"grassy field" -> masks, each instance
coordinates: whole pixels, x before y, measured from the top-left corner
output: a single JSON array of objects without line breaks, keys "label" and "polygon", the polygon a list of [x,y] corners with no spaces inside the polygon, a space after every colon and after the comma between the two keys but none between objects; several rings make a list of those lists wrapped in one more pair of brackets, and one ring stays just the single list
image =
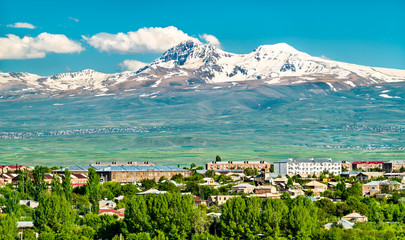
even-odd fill
[{"label": "grassy field", "polygon": [[[150,161],[158,164],[187,165],[194,163],[201,165],[214,159],[217,154],[225,160],[259,160],[273,161],[290,157],[330,157],[342,160],[380,160],[405,159],[405,84],[388,84],[378,87],[366,87],[343,92],[314,95],[310,90],[304,91],[286,87],[273,88],[208,90],[197,92],[162,93],[155,98],[144,98],[137,95],[98,97],[83,97],[0,103],[0,160],[2,164],[16,164],[62,166],[74,164],[86,164],[97,161]],[[96,131],[82,132],[70,135],[66,131],[76,129],[96,129]],[[400,98],[384,98],[380,96],[381,92],[388,90],[389,94]],[[40,136],[50,131],[59,131],[57,136]],[[104,128],[124,129],[123,132],[110,132]],[[136,132],[127,132],[126,128],[138,128]]]}]

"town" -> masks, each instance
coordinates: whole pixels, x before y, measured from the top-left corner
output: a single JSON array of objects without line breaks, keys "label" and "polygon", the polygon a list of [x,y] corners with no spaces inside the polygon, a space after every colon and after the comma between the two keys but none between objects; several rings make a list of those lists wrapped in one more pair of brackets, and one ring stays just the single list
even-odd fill
[{"label": "town", "polygon": [[[387,239],[394,234],[405,234],[401,224],[405,219],[405,160],[379,161],[337,161],[330,158],[284,159],[271,163],[264,161],[223,161],[218,155],[215,160],[202,166],[193,164],[189,167],[157,166],[150,162],[96,162],[85,166],[47,167],[39,166],[1,165],[0,186],[1,224],[0,235],[7,232],[6,239],[106,239],[280,239],[284,238],[301,239],[361,239],[363,232],[372,231],[377,239]],[[382,231],[382,226],[391,229]]]}]

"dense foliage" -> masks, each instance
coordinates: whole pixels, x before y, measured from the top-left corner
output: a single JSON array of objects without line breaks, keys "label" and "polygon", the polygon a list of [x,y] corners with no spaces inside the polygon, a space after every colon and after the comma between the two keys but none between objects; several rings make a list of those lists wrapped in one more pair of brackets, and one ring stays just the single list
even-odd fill
[{"label": "dense foliage", "polygon": [[[6,206],[0,216],[0,239],[17,239],[16,221],[34,221],[34,229],[25,229],[23,239],[35,239],[35,234],[39,233],[39,239],[76,239],[80,240],[101,239],[227,239],[405,239],[405,192],[394,191],[391,198],[381,199],[361,196],[361,184],[355,183],[347,188],[344,181],[339,182],[335,188],[324,192],[322,196],[340,198],[338,203],[326,198],[315,201],[303,196],[292,198],[285,192],[280,199],[263,199],[255,197],[240,196],[231,198],[221,206],[212,206],[208,208],[204,205],[196,206],[193,195],[206,200],[212,195],[235,194],[229,192],[234,183],[225,175],[218,175],[211,171],[207,171],[206,176],[224,184],[218,188],[199,184],[204,183],[203,175],[196,173],[186,179],[181,175],[174,175],[172,179],[146,180],[141,181],[141,186],[112,182],[100,183],[100,179],[96,172],[90,169],[88,182],[85,186],[73,188],[69,183],[71,178],[69,170],[60,178],[55,174],[50,184],[46,184],[43,175],[45,168],[38,167],[34,169],[33,181],[29,180],[28,172],[22,172],[17,187],[10,185],[0,188],[0,193],[5,197],[0,197],[0,204]],[[125,196],[117,204],[116,209],[126,208],[122,220],[116,215],[98,215],[99,199],[113,200],[119,196]],[[337,223],[341,217],[354,211],[368,216],[368,223],[357,223],[353,229],[343,229]],[[34,209],[17,203],[25,199],[39,200],[39,206]],[[165,194],[137,195],[135,194],[153,188],[168,192]],[[305,182],[295,175],[288,181]],[[334,227],[328,230],[323,227],[327,223],[333,223]]]}]

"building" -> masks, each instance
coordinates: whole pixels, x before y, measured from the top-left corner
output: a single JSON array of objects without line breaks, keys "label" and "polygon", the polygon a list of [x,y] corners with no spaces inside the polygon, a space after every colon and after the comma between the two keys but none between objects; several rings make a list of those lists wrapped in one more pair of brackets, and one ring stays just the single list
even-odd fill
[{"label": "building", "polygon": [[316,181],[311,181],[311,182],[304,184],[304,187],[313,191],[315,195],[320,195],[318,194],[322,193],[327,190],[327,185]]},{"label": "building", "polygon": [[[100,176],[101,181],[104,182],[114,181],[122,183],[131,183],[138,182],[143,179],[155,179],[156,182],[163,176],[169,179],[176,174],[180,174],[184,177],[189,177],[191,174],[191,172],[187,170],[172,166],[90,166],[95,169]],[[63,168],[53,171],[56,173],[64,173],[65,169],[67,169],[73,174],[83,174],[87,175],[88,170],[89,166],[71,166],[69,167]]]},{"label": "building", "polygon": [[352,222],[367,222],[368,218],[365,216],[355,212],[354,210],[353,212],[341,218],[341,220],[351,221]]},{"label": "building", "polygon": [[209,196],[207,200],[208,205],[210,206],[216,203],[218,203],[218,205],[222,205],[222,204],[226,203],[226,201],[233,197],[237,196],[235,195],[215,195],[213,196]]},{"label": "building", "polygon": [[5,173],[13,172],[21,170],[22,171],[26,169],[29,171],[33,170],[31,169],[33,168],[21,165],[15,164],[17,165],[1,165],[0,168],[0,173],[4,174]]},{"label": "building", "polygon": [[304,159],[294,159],[290,158],[288,159],[282,160],[274,163],[274,172],[282,175],[295,174],[293,175],[302,174],[320,174],[326,171],[332,174],[337,175],[341,175],[341,162],[330,159],[332,158],[322,159],[316,159],[312,158]]},{"label": "building", "polygon": [[230,161],[226,162],[218,161],[214,161],[206,164],[205,169],[208,170],[226,170],[241,169],[245,169],[249,168],[261,170],[262,169],[270,169],[271,165],[270,163],[263,161]]},{"label": "building", "polygon": [[391,160],[393,161],[384,162],[382,166],[385,172],[390,173],[395,172],[399,172],[404,169],[405,169],[405,160]]},{"label": "building", "polygon": [[71,182],[73,187],[76,187],[86,185],[88,178],[89,177],[85,174],[81,173],[71,173]]},{"label": "building", "polygon": [[355,177],[360,181],[367,181],[375,178],[382,177],[383,177],[384,173],[385,172],[361,172]]},{"label": "building", "polygon": [[370,182],[362,185],[362,195],[365,196],[373,196],[381,191],[381,189],[382,181],[372,181]]},{"label": "building", "polygon": [[352,171],[354,170],[350,171],[343,172],[339,175],[341,175],[341,177],[346,178],[352,177],[354,176],[355,177],[361,172],[357,171]]},{"label": "building", "polygon": [[278,192],[275,186],[269,185],[260,185],[262,186],[258,186],[254,189],[254,193],[257,194],[262,194],[271,193],[273,194],[278,193]]},{"label": "building", "polygon": [[202,205],[202,204],[207,205],[207,202],[204,200],[203,200],[200,198],[196,196],[194,196],[194,201],[197,206]]},{"label": "building", "polygon": [[239,184],[232,187],[231,190],[236,193],[244,193],[248,194],[252,193],[255,189],[256,187],[250,184],[242,183],[244,184]]},{"label": "building", "polygon": [[355,169],[365,171],[370,171],[368,170],[373,169],[377,168],[382,169],[383,163],[387,161],[355,161],[357,162],[353,162],[352,165],[353,169]]},{"label": "building", "polygon": [[99,209],[99,211],[98,215],[117,215],[118,217],[118,219],[123,219],[125,215],[125,208],[120,208],[122,209],[116,209],[118,210],[112,209]]},{"label": "building", "polygon": [[353,223],[343,219],[344,220],[340,220],[336,223],[328,223],[324,225],[324,228],[328,230],[331,229],[331,228],[336,226],[337,227],[341,226],[344,229],[352,229],[354,227],[355,223]]},{"label": "building", "polygon": [[90,166],[100,166],[104,167],[109,166],[155,166],[155,164],[153,164],[147,161],[143,162],[135,162],[129,161],[131,162],[122,163],[114,161],[115,162],[108,163],[104,163],[98,162],[90,164]]},{"label": "building", "polygon": [[347,171],[351,171],[352,169],[352,163],[347,161],[342,161],[341,165],[343,170],[344,169]]},{"label": "building", "polygon": [[305,192],[301,189],[289,189],[287,192],[292,196],[290,197],[294,198],[298,196],[305,196]]},{"label": "building", "polygon": [[39,202],[38,201],[30,200],[20,200],[19,203],[19,205],[23,205],[27,206],[31,208],[35,208],[39,206]]},{"label": "building", "polygon": [[114,209],[117,205],[117,203],[113,201],[106,199],[102,200],[100,200],[99,203],[99,208],[102,209]]}]

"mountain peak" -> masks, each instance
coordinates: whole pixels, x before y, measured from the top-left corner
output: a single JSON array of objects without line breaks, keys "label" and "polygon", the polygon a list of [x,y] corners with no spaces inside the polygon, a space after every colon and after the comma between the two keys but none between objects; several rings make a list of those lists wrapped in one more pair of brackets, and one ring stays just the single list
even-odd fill
[{"label": "mountain peak", "polygon": [[269,52],[285,52],[297,54],[298,53],[302,53],[286,43],[276,43],[278,44],[268,45],[261,45],[254,50],[256,52],[260,51]]}]

